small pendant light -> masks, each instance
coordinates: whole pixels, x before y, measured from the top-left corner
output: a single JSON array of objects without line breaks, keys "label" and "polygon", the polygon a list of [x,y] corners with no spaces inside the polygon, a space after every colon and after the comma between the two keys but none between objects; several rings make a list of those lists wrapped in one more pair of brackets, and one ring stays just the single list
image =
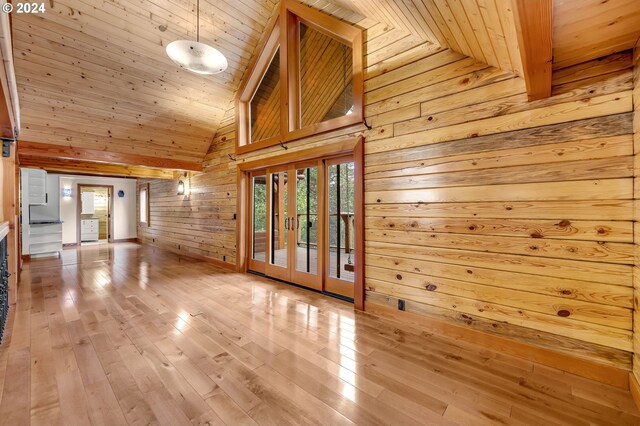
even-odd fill
[{"label": "small pendant light", "polygon": [[227,60],[221,52],[214,48],[199,41],[199,15],[200,11],[199,4],[199,0],[197,0],[197,36],[196,41],[190,40],[177,40],[170,43],[166,46],[166,52],[173,62],[182,68],[195,73],[207,75],[216,74],[224,71],[228,66]]}]

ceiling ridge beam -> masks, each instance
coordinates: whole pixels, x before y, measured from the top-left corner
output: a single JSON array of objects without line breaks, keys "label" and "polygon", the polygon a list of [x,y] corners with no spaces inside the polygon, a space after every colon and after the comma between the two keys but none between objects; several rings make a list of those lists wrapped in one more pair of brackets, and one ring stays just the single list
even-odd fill
[{"label": "ceiling ridge beam", "polygon": [[96,150],[74,147],[70,145],[60,145],[23,141],[19,141],[17,145],[19,155],[32,157],[49,158],[64,160],[74,160],[86,162],[116,164],[130,166],[136,166],[174,170],[199,171],[203,170],[202,162],[180,160],[134,154],[112,152],[101,150]]},{"label": "ceiling ridge beam", "polygon": [[78,160],[68,160],[50,157],[45,157],[18,155],[18,161],[19,167],[28,168],[36,168],[46,170],[50,172],[87,175],[92,175],[134,178],[165,179],[174,179],[176,171],[165,169],[116,164],[109,164]]},{"label": "ceiling ridge beam", "polygon": [[519,48],[522,61],[523,75],[526,84],[529,101],[543,99],[551,96],[553,64],[552,36],[553,32],[553,0],[513,0],[515,22],[518,35]]}]

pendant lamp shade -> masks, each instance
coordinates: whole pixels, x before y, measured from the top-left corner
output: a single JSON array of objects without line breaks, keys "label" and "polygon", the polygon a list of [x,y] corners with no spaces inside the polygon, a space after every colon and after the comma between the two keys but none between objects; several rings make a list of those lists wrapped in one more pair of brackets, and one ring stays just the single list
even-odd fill
[{"label": "pendant lamp shade", "polygon": [[199,16],[200,12],[200,0],[196,1],[196,40],[177,40],[170,43],[166,46],[166,52],[173,62],[182,68],[195,73],[207,75],[216,74],[224,71],[228,66],[227,60],[221,52],[214,48],[206,44],[200,42],[200,20]]},{"label": "pendant lamp shade", "polygon": [[222,72],[228,67],[228,63],[224,55],[216,49],[208,45],[198,41],[188,40],[177,40],[168,44],[166,48],[166,53],[172,60],[176,64],[180,67],[195,73],[208,75],[215,74]]}]

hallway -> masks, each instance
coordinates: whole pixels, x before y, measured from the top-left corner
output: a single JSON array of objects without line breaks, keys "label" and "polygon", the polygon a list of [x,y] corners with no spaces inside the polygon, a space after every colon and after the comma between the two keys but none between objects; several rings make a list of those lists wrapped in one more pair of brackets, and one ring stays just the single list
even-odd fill
[{"label": "hallway", "polygon": [[637,425],[640,419],[628,392],[459,341],[424,333],[406,324],[400,327],[372,315],[355,313],[348,303],[262,278],[223,271],[207,263],[184,258],[156,248],[128,243],[67,248],[60,259],[38,260],[25,264],[17,308],[11,311],[5,342],[0,348],[0,425],[50,424],[90,425],[147,424],[228,424],[358,424],[365,425],[390,424],[592,424]]}]

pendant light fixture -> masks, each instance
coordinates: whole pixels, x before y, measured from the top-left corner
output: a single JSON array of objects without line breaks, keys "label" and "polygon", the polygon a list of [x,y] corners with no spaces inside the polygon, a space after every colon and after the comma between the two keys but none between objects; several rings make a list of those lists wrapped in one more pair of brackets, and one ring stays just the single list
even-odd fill
[{"label": "pendant light fixture", "polygon": [[196,41],[190,40],[177,40],[168,44],[166,48],[166,52],[173,62],[182,68],[195,73],[207,75],[216,74],[224,71],[227,67],[228,63],[224,55],[216,49],[199,41],[199,31],[200,27],[199,14],[200,13],[199,0],[197,0],[197,27],[196,32],[197,34]]}]

